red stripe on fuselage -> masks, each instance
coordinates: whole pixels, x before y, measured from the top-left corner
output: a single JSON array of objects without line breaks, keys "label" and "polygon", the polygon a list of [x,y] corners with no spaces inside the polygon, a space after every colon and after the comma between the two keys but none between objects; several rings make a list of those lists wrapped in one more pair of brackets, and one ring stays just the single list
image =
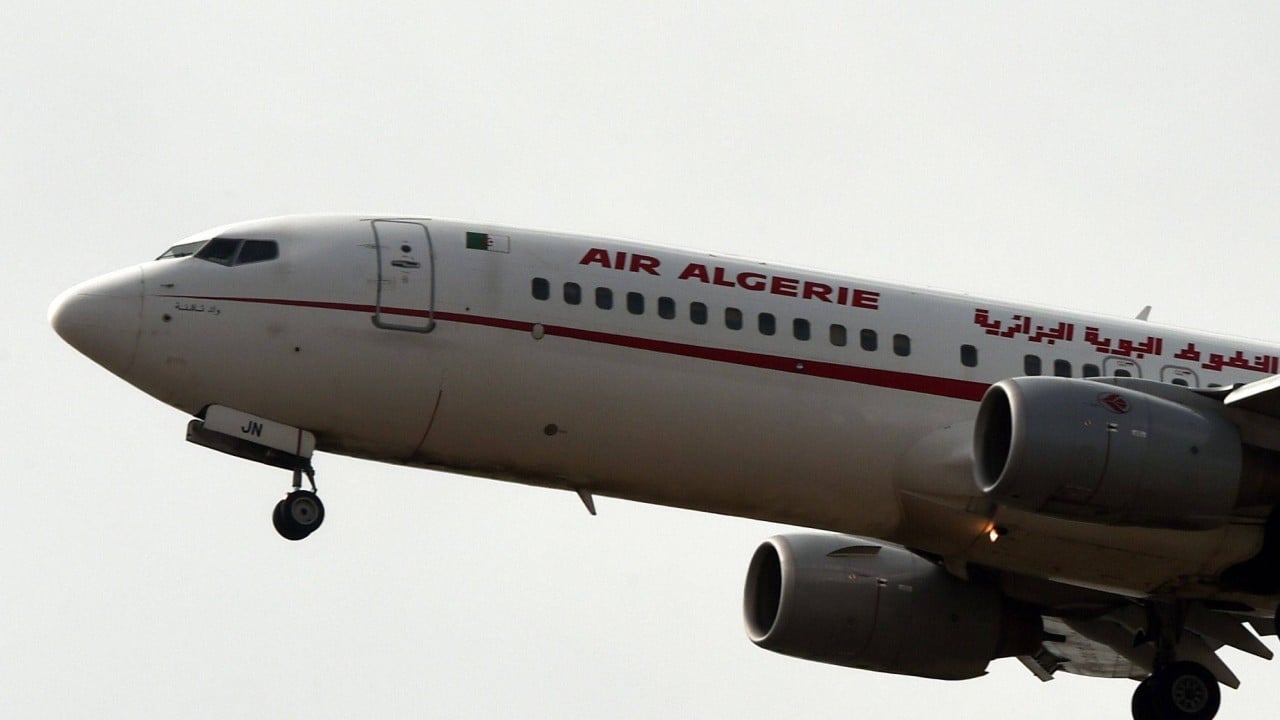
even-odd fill
[{"label": "red stripe on fuselage", "polygon": [[[542,325],[545,335],[614,346],[790,373],[971,401],[979,401],[989,386],[985,383],[895,371],[854,366],[739,350],[704,346],[555,325]],[[159,297],[181,297],[198,300],[239,302],[355,312],[373,314],[376,309],[373,305],[269,298],[246,298],[210,296],[163,295]],[[528,332],[536,325],[532,322],[450,312],[436,312],[432,315],[437,321],[476,325]],[[428,318],[427,311],[384,307],[380,310],[383,314]]]}]

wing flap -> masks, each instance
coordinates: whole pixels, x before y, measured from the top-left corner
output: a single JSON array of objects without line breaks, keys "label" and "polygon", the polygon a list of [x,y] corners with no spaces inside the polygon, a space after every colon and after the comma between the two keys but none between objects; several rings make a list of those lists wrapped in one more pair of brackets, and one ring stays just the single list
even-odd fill
[{"label": "wing flap", "polygon": [[[1037,654],[1017,658],[1041,680],[1048,680],[1058,671],[1094,677],[1144,679],[1155,669],[1155,645],[1144,637],[1145,613],[1136,605],[1116,609],[1101,616],[1085,618],[1068,618],[1044,617],[1046,638]],[[1274,655],[1248,628],[1245,623],[1257,627],[1258,619],[1216,612],[1197,605],[1189,609],[1185,623],[1185,631],[1178,642],[1177,657],[1199,663],[1209,670],[1220,683],[1234,689],[1240,685],[1239,679],[1217,655],[1218,648],[1228,646],[1268,659]]]},{"label": "wing flap", "polygon": [[1268,660],[1273,659],[1273,652],[1256,636],[1247,629],[1240,620],[1231,616],[1212,612],[1200,607],[1195,607],[1190,610],[1186,619],[1186,629],[1200,636]]}]

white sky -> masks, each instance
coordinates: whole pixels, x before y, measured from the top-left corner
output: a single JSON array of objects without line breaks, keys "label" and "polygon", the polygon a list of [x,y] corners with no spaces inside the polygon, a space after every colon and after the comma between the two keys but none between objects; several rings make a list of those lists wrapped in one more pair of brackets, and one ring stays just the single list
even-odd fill
[{"label": "white sky", "polygon": [[[590,518],[573,495],[324,456],[317,465],[329,519],[303,544],[279,540],[268,518],[288,475],[183,443],[185,417],[112,377],[62,343],[45,323],[46,306],[60,290],[86,278],[152,257],[182,237],[212,225],[281,213],[349,210],[425,214],[597,233],[750,256],[857,275],[1126,315],[1153,303],[1153,320],[1275,339],[1275,267],[1280,259],[1280,12],[1274,4],[939,4],[645,3],[22,2],[8,2],[0,22],[0,221],[7,259],[0,267],[7,331],[0,345],[0,717],[742,717],[977,717],[1014,712],[1059,718],[1126,717],[1132,683],[1063,677],[1043,686],[1013,660],[997,662],[986,679],[949,684],[839,669],[758,651],[741,630],[740,597],[746,562],[771,525],[599,499],[600,517]],[[1225,695],[1223,719],[1273,712],[1275,666],[1225,652],[1245,686]]]}]

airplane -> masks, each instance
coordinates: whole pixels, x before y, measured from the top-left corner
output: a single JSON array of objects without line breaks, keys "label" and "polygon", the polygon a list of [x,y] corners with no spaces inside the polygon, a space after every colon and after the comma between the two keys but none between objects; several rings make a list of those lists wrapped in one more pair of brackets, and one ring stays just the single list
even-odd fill
[{"label": "airplane", "polygon": [[744,587],[744,620],[750,640],[766,649],[811,661],[949,681],[982,676],[993,659],[1014,657],[1043,682],[1060,672],[1138,681],[1130,707],[1135,720],[1209,720],[1220,708],[1222,687],[1240,683],[1216,652],[1226,645],[1270,660],[1280,581],[1280,345],[1154,325],[1145,317],[1122,319],[971,297],[632,242],[415,216],[327,215],[276,218],[226,225],[191,236],[148,261],[75,285],[52,302],[48,320],[63,340],[131,385],[188,414],[187,441],[291,472],[291,488],[273,509],[273,526],[286,540],[304,540],[325,520],[312,462],[318,451],[570,491],[594,514],[597,495],[795,525],[809,530],[767,538],[750,559]]}]

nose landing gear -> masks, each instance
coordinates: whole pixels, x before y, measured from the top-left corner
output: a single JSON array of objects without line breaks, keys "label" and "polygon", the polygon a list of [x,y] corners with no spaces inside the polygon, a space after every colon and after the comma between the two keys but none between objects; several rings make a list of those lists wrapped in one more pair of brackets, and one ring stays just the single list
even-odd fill
[{"label": "nose landing gear", "polygon": [[[323,504],[317,494],[311,458],[316,446],[316,439],[312,432],[224,406],[210,405],[187,425],[187,441],[224,453],[279,468],[291,470],[293,474],[292,490],[273,508],[273,524],[281,536],[292,541],[304,539],[321,526],[325,514]],[[304,474],[310,483],[310,491],[302,489]]]},{"label": "nose landing gear", "polygon": [[[281,536],[288,540],[297,541],[306,538],[322,524],[325,513],[323,504],[317,494],[313,470],[309,467],[302,469],[295,469],[293,477],[293,489],[275,505],[272,518],[274,527]],[[311,490],[302,489],[302,479],[304,472],[311,486]]]}]

